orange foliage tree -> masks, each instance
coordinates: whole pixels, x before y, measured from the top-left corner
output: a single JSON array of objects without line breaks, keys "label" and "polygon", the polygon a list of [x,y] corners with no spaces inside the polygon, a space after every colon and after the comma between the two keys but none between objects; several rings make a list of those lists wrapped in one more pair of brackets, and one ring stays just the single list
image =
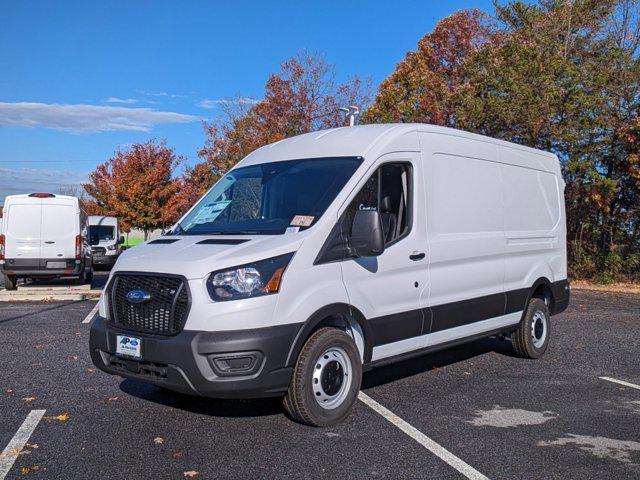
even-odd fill
[{"label": "orange foliage tree", "polygon": [[364,123],[420,122],[454,127],[458,118],[457,112],[459,104],[458,96],[464,89],[468,81],[469,62],[474,54],[489,42],[496,42],[499,34],[490,21],[487,14],[477,9],[459,11],[439,21],[433,31],[425,35],[418,43],[416,50],[407,53],[405,59],[398,63],[395,71],[383,81],[372,105],[361,118]]},{"label": "orange foliage tree", "polygon": [[223,121],[205,123],[206,142],[199,154],[207,167],[213,172],[213,176],[203,175],[202,166],[187,172],[192,178],[185,180],[195,186],[200,179],[205,183],[196,188],[203,192],[221,174],[233,167],[240,159],[261,146],[292,136],[322,129],[344,125],[346,120],[339,108],[348,105],[366,106],[369,98],[369,82],[353,76],[344,83],[337,82],[334,66],[327,63],[323,56],[303,51],[282,63],[279,72],[270,75],[266,83],[264,98],[248,107],[246,100],[230,100],[225,104]]},{"label": "orange foliage tree", "polygon": [[88,213],[93,214],[115,216],[119,218],[121,227],[125,231],[135,228],[143,230],[146,238],[151,230],[167,227],[176,220],[183,206],[183,200],[180,194],[180,180],[172,177],[176,168],[184,159],[176,155],[174,149],[167,146],[165,141],[159,142],[152,140],[145,143],[137,143],[123,151],[119,151],[89,175],[89,182],[82,185],[88,196],[87,205]]}]

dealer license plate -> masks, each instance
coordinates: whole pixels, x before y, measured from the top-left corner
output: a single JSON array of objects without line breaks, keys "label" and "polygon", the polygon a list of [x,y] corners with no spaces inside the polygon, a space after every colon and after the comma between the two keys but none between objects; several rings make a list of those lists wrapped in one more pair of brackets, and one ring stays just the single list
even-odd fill
[{"label": "dealer license plate", "polygon": [[141,359],[141,345],[142,341],[140,338],[121,335],[117,335],[116,355],[134,359],[139,360]]}]

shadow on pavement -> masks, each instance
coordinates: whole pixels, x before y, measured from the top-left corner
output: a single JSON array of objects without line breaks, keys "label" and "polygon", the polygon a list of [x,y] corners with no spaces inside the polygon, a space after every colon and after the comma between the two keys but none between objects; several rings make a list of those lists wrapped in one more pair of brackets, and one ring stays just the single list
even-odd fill
[{"label": "shadow on pavement", "polygon": [[[79,304],[89,302],[89,300],[77,300],[79,301],[74,301],[56,302],[55,306],[50,306],[50,303],[46,303],[47,307],[31,311],[27,313],[3,319],[0,319],[0,324],[7,323],[7,322],[24,318],[46,312],[66,307],[70,305]],[[30,306],[36,302],[20,302]]]},{"label": "shadow on pavement", "polygon": [[491,337],[433,353],[429,353],[385,366],[379,367],[364,373],[361,389],[367,389],[386,384],[438,368],[465,361],[474,357],[493,352],[508,356],[515,356],[510,341],[501,341],[494,337]]},{"label": "shadow on pavement", "polygon": [[218,417],[256,417],[274,415],[279,415],[284,413],[280,398],[274,397],[258,399],[238,400],[215,399],[193,396],[167,390],[133,379],[125,379],[120,383],[120,388],[124,393],[165,406],[199,414]]}]

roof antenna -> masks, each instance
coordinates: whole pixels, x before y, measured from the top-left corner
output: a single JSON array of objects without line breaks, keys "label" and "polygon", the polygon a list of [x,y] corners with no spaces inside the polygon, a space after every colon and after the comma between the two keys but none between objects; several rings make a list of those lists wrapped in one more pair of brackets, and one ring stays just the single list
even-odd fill
[{"label": "roof antenna", "polygon": [[348,109],[347,107],[343,107],[339,109],[340,111],[345,112],[346,116],[349,120],[349,126],[352,127],[355,125],[355,120],[356,116],[360,114],[359,108],[356,106],[348,106]]}]

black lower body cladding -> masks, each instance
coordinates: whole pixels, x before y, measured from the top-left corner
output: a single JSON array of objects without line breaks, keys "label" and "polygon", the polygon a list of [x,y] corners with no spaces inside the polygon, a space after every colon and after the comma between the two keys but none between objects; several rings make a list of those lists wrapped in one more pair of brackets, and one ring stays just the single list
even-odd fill
[{"label": "black lower body cladding", "polygon": [[[143,334],[120,329],[111,325],[101,316],[92,323],[90,335],[90,353],[94,364],[106,373],[137,379],[180,392],[214,398],[251,398],[283,395],[288,388],[292,374],[292,368],[286,366],[288,353],[302,324],[284,325],[248,330],[209,332],[183,331],[174,336]],[[117,335],[125,335],[142,339],[141,360],[137,361],[115,356]]]}]

